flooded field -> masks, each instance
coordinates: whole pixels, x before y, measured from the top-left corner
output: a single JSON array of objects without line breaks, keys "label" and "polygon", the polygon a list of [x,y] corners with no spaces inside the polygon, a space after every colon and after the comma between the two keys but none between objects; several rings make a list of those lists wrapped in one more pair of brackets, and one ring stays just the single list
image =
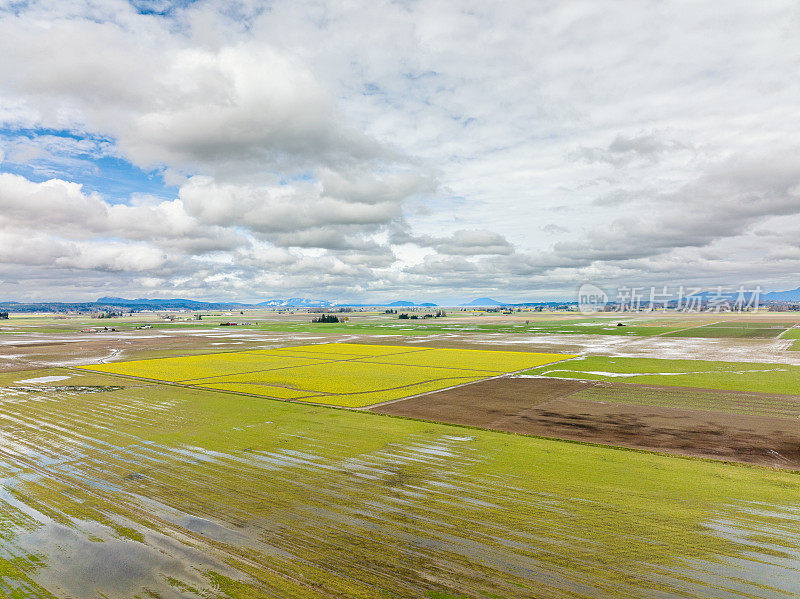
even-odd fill
[{"label": "flooded field", "polygon": [[[248,326],[218,328],[218,322],[167,322],[142,330],[139,317],[103,333],[84,331],[86,323],[30,317],[0,329],[0,597],[208,598],[313,597],[784,597],[800,594],[800,478],[792,469],[797,452],[780,444],[792,443],[798,408],[793,372],[800,364],[789,316],[753,319],[760,327],[714,326],[715,319],[672,320],[652,316],[632,318],[625,335],[611,327],[609,318],[586,320],[567,315],[501,317],[468,313],[437,321],[396,321],[383,314],[356,315],[347,325],[310,325],[308,315],[267,315]],[[270,382],[285,400],[294,388],[330,393],[317,384],[352,386],[339,392],[362,392],[393,368],[401,379],[413,371],[463,371],[465,380],[490,380],[388,405],[380,410],[423,420],[280,401],[226,391],[287,360],[302,369],[322,361],[330,365],[318,375]],[[505,374],[565,357],[530,363],[522,352],[577,355],[594,375],[574,374],[578,379],[507,378]],[[507,431],[737,460],[746,445],[757,462],[781,467],[769,469],[498,432]],[[758,388],[747,392],[665,387],[682,372],[726,381],[740,375]],[[635,363],[617,373],[660,376],[659,382],[609,375],[632,358]],[[249,356],[247,371],[225,371],[235,354]],[[319,355],[342,341],[358,356]],[[711,359],[738,364],[706,368],[678,361]],[[716,328],[708,338],[678,336],[679,330]],[[152,366],[145,372],[124,372],[133,359]],[[778,385],[784,394],[758,393],[763,385]],[[173,365],[179,362],[203,371],[188,374]],[[640,358],[662,358],[645,370]],[[106,374],[80,368],[100,363]],[[582,375],[609,381],[582,382]],[[343,372],[359,362],[344,383]]]},{"label": "flooded field", "polygon": [[32,384],[27,373],[6,373],[0,380],[0,469],[3,479],[0,501],[0,593],[6,596],[45,597],[344,597],[475,596],[528,597],[664,596],[781,597],[800,592],[800,537],[798,532],[800,480],[795,474],[572,444],[200,390],[184,389],[71,370],[50,370],[37,377],[70,377]]}]

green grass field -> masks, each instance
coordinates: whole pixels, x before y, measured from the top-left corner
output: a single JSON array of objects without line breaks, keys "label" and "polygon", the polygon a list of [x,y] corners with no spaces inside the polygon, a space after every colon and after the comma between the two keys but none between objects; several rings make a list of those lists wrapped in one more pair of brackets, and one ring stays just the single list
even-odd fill
[{"label": "green grass field", "polygon": [[781,336],[782,339],[789,339],[800,340],[800,327],[796,327],[798,328],[793,328],[788,330],[783,334]]},{"label": "green grass field", "polygon": [[653,387],[642,385],[612,384],[605,386],[594,386],[571,394],[568,398],[607,403],[642,405],[742,414],[776,417],[794,420],[800,418],[800,397],[792,401],[782,395],[735,392],[728,393],[708,390],[675,388],[661,386]]},{"label": "green grass field", "polygon": [[[403,320],[378,312],[358,312],[343,314],[349,321],[336,324],[309,322],[314,315],[306,313],[280,314],[264,311],[209,315],[198,321],[183,313],[173,322],[150,314],[137,314],[119,318],[99,319],[82,316],[62,318],[13,314],[9,320],[0,322],[0,334],[51,333],[78,333],[85,329],[108,327],[123,331],[130,331],[146,323],[157,331],[181,331],[224,330],[228,332],[250,330],[280,333],[327,335],[372,335],[421,336],[443,334],[499,334],[651,336],[761,339],[777,337],[795,324],[787,315],[776,315],[773,322],[731,317],[731,315],[708,314],[610,313],[601,316],[587,317],[574,313],[557,314],[528,312],[515,313],[498,322],[496,313],[449,311],[447,318]],[[796,339],[800,329],[783,333],[783,338]],[[241,323],[234,327],[220,328],[222,322]]]},{"label": "green grass field", "polygon": [[397,597],[786,597],[800,594],[800,535],[797,529],[800,477],[793,473],[533,438],[188,388],[69,369],[35,372],[35,376],[69,377],[52,383],[30,383],[31,372],[0,374],[0,428],[3,493],[0,505],[0,597],[51,597],[45,586],[63,596],[200,596],[212,598],[320,597],[374,598]]},{"label": "green grass field", "polygon": [[782,364],[665,359],[594,356],[574,359],[550,366],[546,365],[529,370],[524,374],[559,377],[671,386],[678,386],[743,391],[791,394],[800,394],[800,366]]},{"label": "green grass field", "polygon": [[776,338],[793,326],[794,322],[779,323],[736,321],[727,321],[669,333],[664,336],[673,337],[725,338],[748,338],[759,339]]},{"label": "green grass field", "polygon": [[360,407],[449,387],[574,357],[569,355],[475,350],[441,349],[350,344],[319,344],[269,350],[257,350],[121,362],[88,366],[83,368],[100,372],[125,375],[221,390],[256,394],[271,398],[298,400],[347,407]]}]

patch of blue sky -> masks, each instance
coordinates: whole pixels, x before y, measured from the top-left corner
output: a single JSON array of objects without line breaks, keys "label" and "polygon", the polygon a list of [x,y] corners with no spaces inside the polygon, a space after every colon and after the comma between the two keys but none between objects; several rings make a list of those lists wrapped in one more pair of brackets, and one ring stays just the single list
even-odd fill
[{"label": "patch of blue sky", "polygon": [[280,185],[290,185],[294,183],[303,182],[303,183],[316,181],[316,178],[313,173],[309,172],[301,172],[290,175],[283,173],[279,174],[280,177],[279,182]]},{"label": "patch of blue sky", "polygon": [[[181,27],[180,19],[176,19],[176,15],[182,10],[202,0],[128,0],[129,4],[141,15],[164,18],[174,20],[173,27]],[[231,23],[236,23],[242,32],[247,31],[252,27],[254,18],[272,9],[270,5],[262,6],[257,3],[248,3],[237,1],[235,2],[219,3],[216,9],[221,15],[229,19]]]},{"label": "patch of blue sky", "polygon": [[17,15],[23,11],[28,8],[29,2],[28,0],[11,0],[6,3],[0,3],[0,15],[4,12],[8,12]]},{"label": "patch of blue sky", "polygon": [[5,157],[0,164],[0,171],[21,175],[36,183],[55,178],[82,184],[85,192],[97,192],[111,203],[126,203],[132,195],[150,195],[165,199],[173,199],[177,194],[177,187],[166,184],[159,170],[143,170],[118,155],[112,140],[101,137],[76,134],[72,132],[47,129],[0,129],[0,147]]},{"label": "patch of blue sky", "polygon": [[169,16],[177,9],[184,8],[194,3],[197,0],[128,0],[139,14],[161,16]]},{"label": "patch of blue sky", "polygon": [[376,95],[384,93],[380,86],[377,84],[368,82],[363,84],[362,93],[364,95]]}]

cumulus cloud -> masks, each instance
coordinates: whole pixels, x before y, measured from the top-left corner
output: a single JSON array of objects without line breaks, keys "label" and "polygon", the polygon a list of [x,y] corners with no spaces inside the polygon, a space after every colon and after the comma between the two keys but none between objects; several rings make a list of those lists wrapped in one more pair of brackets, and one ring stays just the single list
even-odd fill
[{"label": "cumulus cloud", "polygon": [[204,177],[193,177],[180,189],[180,197],[189,212],[204,223],[229,226],[237,224],[262,233],[297,231],[320,226],[324,224],[378,226],[400,216],[400,201],[402,197],[387,201],[367,202],[343,200],[324,195],[322,188],[316,183],[303,183],[257,186],[253,185],[221,184],[212,179]]},{"label": "cumulus cloud", "polygon": [[385,144],[378,143],[339,116],[333,100],[303,63],[263,42],[248,40],[213,49],[191,45],[181,36],[170,35],[166,24],[154,26],[152,18],[126,24],[78,19],[44,22],[19,16],[0,20],[0,48],[6,56],[14,55],[29,68],[18,69],[13,61],[0,61],[0,73],[7,89],[33,109],[37,125],[60,128],[75,125],[114,137],[121,153],[143,168],[166,165],[191,172],[201,169],[241,171],[262,170],[267,163],[278,170],[330,165],[356,164],[366,160],[393,160],[401,157]]},{"label": "cumulus cloud", "polygon": [[502,235],[486,230],[457,230],[450,237],[434,244],[440,254],[472,256],[477,255],[507,255],[513,253],[513,247]]},{"label": "cumulus cloud", "polygon": [[182,165],[190,169],[199,165],[209,165],[237,170],[247,167],[258,169],[266,162],[284,168],[310,167],[320,164],[335,166],[368,160],[395,158],[393,152],[342,120],[336,112],[330,98],[302,64],[259,44],[243,44],[211,52],[192,49],[179,51],[172,62],[160,74],[154,86],[177,92],[166,106],[156,103],[147,106],[119,136],[121,148],[128,151],[137,163],[145,165],[167,164]]},{"label": "cumulus cloud", "polygon": [[651,199],[649,206],[589,231],[584,239],[574,242],[560,242],[554,247],[557,255],[579,261],[608,260],[622,260],[652,256],[672,249],[686,247],[704,247],[719,239],[741,235],[749,228],[767,217],[800,214],[800,168],[791,157],[796,151],[786,149],[774,154],[758,156],[738,156],[716,166],[675,193],[660,195]]},{"label": "cumulus cloud", "polygon": [[394,245],[409,244],[434,249],[440,254],[447,256],[505,255],[513,253],[514,247],[505,237],[495,232],[484,229],[460,229],[447,236],[425,235],[416,235],[406,226],[399,224],[391,228],[391,240]]},{"label": "cumulus cloud", "polygon": [[548,224],[541,226],[540,229],[542,231],[549,234],[556,234],[569,232],[569,228],[553,223],[548,223]]},{"label": "cumulus cloud", "polygon": [[196,250],[204,247],[208,250],[232,249],[242,243],[242,237],[233,231],[211,226],[204,226],[186,211],[180,199],[169,201],[140,202],[132,205],[107,203],[98,193],[85,193],[80,184],[56,179],[36,183],[18,175],[0,173],[0,227],[16,230],[27,228],[41,233],[45,232],[78,239],[121,237],[128,240],[149,241]]}]

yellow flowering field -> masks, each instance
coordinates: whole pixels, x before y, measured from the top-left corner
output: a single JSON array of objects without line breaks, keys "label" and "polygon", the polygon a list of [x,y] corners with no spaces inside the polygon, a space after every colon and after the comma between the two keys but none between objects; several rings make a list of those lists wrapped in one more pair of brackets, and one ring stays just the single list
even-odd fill
[{"label": "yellow flowering field", "polygon": [[235,373],[243,373],[300,366],[319,362],[320,360],[306,357],[265,354],[254,355],[248,352],[233,352],[140,360],[87,366],[90,370],[172,382],[187,382],[197,379],[220,376]]},{"label": "yellow flowering field", "polygon": [[259,395],[275,399],[305,401],[345,407],[361,407],[450,387],[571,358],[571,355],[518,352],[428,348],[359,344],[332,343],[295,347],[133,361],[87,366],[82,368],[106,373],[131,376],[212,389]]},{"label": "yellow flowering field", "polygon": [[568,358],[569,356],[557,354],[504,351],[494,351],[463,349],[431,349],[425,348],[416,351],[386,356],[376,356],[364,359],[365,362],[376,363],[455,368],[503,373],[528,369],[527,365],[535,362],[542,366]]}]

